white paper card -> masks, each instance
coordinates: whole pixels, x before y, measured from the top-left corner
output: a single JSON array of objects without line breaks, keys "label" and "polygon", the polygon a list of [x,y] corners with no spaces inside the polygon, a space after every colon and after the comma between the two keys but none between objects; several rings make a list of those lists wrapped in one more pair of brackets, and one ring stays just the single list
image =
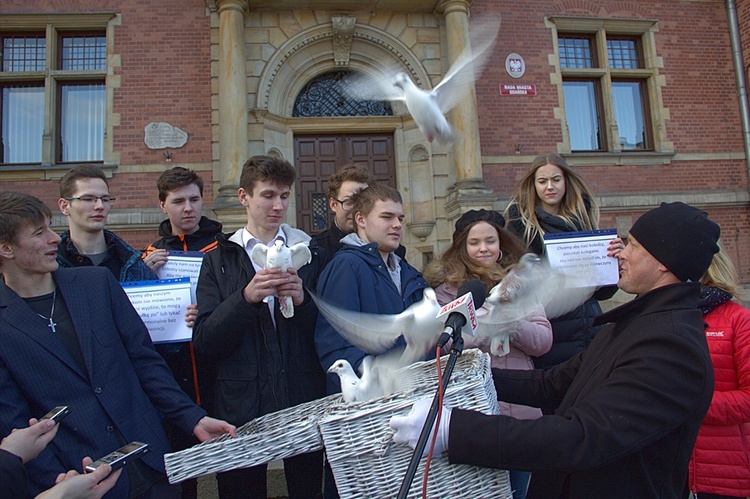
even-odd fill
[{"label": "white paper card", "polygon": [[120,283],[146,326],[154,343],[183,342],[192,340],[192,329],[187,327],[185,319],[187,308],[191,303],[190,278],[185,278],[146,281],[124,282]]},{"label": "white paper card", "polygon": [[157,272],[158,279],[172,279],[186,277],[190,277],[191,293],[191,303],[196,304],[196,292],[197,283],[203,259],[204,253],[196,251],[178,251],[170,250],[168,253],[168,260]]},{"label": "white paper card", "polygon": [[617,229],[603,229],[601,230],[563,233],[547,234],[544,237],[546,256],[551,267],[569,275],[588,276],[588,284],[599,287],[616,284],[619,279],[619,267],[617,258],[607,256],[607,248],[611,240],[617,237]]}]

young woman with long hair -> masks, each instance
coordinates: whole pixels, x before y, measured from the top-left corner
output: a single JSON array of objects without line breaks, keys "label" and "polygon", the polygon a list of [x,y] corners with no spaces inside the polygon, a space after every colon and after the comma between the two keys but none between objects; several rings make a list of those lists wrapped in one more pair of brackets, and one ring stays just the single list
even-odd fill
[{"label": "young woman with long hair", "polygon": [[[543,234],[595,230],[599,228],[599,208],[593,193],[583,178],[569,166],[567,162],[557,154],[547,153],[535,158],[530,168],[520,181],[505,211],[508,229],[523,240],[538,256],[544,253]],[[569,313],[551,320],[554,338],[551,350],[543,356],[534,358],[536,368],[550,368],[586,349],[598,330],[591,325],[593,318],[602,313],[598,300],[610,299],[617,290],[617,286],[608,286],[598,290],[588,301]],[[609,243],[608,256],[617,256],[624,246],[621,238],[615,238]]]},{"label": "young woman with long hair", "polygon": [[[435,288],[438,301],[442,306],[457,298],[457,290],[466,280],[479,279],[484,283],[488,293],[492,287],[499,283],[527,251],[522,241],[504,228],[505,220],[497,211],[470,210],[457,221],[452,244],[439,259],[431,263],[423,273],[431,287]],[[506,327],[501,331],[509,340],[501,349],[494,343],[488,344],[476,338],[465,336],[465,348],[477,347],[491,354],[491,365],[496,368],[527,370],[534,368],[530,355],[541,355],[548,351],[552,343],[552,329],[540,304],[526,318]],[[542,415],[541,409],[500,402],[500,413],[520,419],[536,419]],[[510,476],[514,499],[524,499],[530,477],[529,472],[511,471]]]}]

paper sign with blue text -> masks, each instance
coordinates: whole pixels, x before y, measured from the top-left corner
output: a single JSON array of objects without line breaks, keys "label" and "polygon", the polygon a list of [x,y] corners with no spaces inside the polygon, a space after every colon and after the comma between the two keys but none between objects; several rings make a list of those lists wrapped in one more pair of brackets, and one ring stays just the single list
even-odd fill
[{"label": "paper sign with blue text", "polygon": [[607,256],[607,248],[611,240],[617,237],[617,229],[603,229],[599,230],[548,234],[544,234],[545,253],[551,267],[568,275],[587,276],[588,285],[599,286],[615,285],[619,279],[619,267],[617,258]]},{"label": "paper sign with blue text", "polygon": [[187,309],[191,302],[190,277],[182,277],[184,278],[143,281],[127,282],[120,283],[128,296],[133,306],[140,316],[147,328],[154,343],[184,342],[192,340],[192,329],[187,327],[185,320]]}]

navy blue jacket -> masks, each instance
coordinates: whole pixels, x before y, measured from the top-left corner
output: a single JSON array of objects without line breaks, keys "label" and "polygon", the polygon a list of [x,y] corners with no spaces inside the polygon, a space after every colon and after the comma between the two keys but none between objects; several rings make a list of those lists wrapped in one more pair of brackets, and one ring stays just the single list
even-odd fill
[{"label": "navy blue jacket", "polygon": [[[149,443],[152,449],[140,461],[160,473],[165,473],[163,456],[170,448],[161,423],[164,416],[188,435],[206,412],[194,404],[180,389],[164,361],[154,349],[148,331],[122,289],[108,270],[96,266],[72,269],[60,268],[52,274],[70,314],[88,372],[82,372],[67,350],[26,302],[0,280],[0,435],[6,435],[14,428],[26,428],[30,417],[39,417],[56,405],[68,405],[72,411],[61,423],[57,435],[38,456],[25,465],[29,482],[28,493],[34,495],[54,485],[57,474],[80,468],[81,459],[87,455],[95,459],[121,447],[118,432],[129,442],[136,440]],[[129,481],[126,470],[106,497],[123,498],[128,496]]]},{"label": "navy blue jacket", "polygon": [[[401,276],[401,290],[396,288],[375,243],[362,246],[344,244],[324,270],[318,284],[318,295],[325,300],[349,310],[355,310],[367,313],[388,314],[398,314],[423,298],[423,290],[429,286],[422,275],[404,260],[400,260]],[[322,367],[326,370],[337,360],[346,358],[356,371],[367,353],[346,341],[328,322],[323,316],[319,314],[315,332],[315,343]],[[328,374],[328,394],[340,392],[339,377],[335,374]],[[402,338],[396,347],[405,345]]]},{"label": "navy blue jacket", "polygon": [[[107,246],[108,255],[98,266],[109,269],[119,282],[124,282],[159,279],[141,258],[141,253],[130,246],[115,234],[105,229],[104,235]],[[60,266],[66,268],[86,266],[93,266],[93,262],[87,257],[80,254],[70,238],[69,231],[65,231],[62,235],[57,251],[57,261]]]}]

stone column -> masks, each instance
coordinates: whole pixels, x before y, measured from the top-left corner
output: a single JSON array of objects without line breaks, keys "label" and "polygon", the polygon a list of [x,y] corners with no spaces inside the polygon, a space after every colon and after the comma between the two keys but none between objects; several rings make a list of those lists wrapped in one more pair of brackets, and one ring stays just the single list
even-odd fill
[{"label": "stone column", "polygon": [[248,156],[247,152],[248,134],[248,112],[245,63],[244,14],[248,9],[247,0],[216,0],[219,17],[219,36],[220,40],[218,72],[219,160],[218,178],[220,182],[219,193],[216,199],[214,209],[217,213],[228,209],[241,207],[237,198],[238,183],[241,169]]},{"label": "stone column", "polygon": [[[456,177],[456,184],[450,188],[446,201],[446,209],[450,220],[456,219],[464,212],[474,208],[491,208],[496,198],[491,190],[486,188],[482,176],[482,168],[477,109],[476,92],[472,82],[467,87],[467,94],[463,101],[452,110],[450,115],[451,123],[462,139],[454,145],[454,157]],[[445,0],[439,5],[445,17],[448,59],[451,65],[467,46],[470,46],[468,12],[471,0]]]}]

